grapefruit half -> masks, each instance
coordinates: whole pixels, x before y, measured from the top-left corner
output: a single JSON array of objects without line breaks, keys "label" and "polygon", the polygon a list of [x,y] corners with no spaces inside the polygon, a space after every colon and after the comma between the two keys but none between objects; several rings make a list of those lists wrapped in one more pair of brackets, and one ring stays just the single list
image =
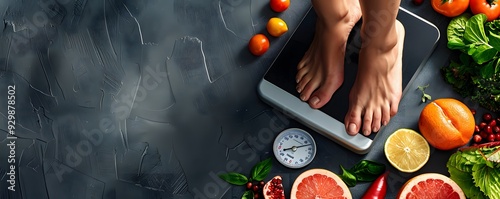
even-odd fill
[{"label": "grapefruit half", "polygon": [[444,175],[437,173],[425,173],[416,176],[407,181],[400,190],[398,194],[398,199],[419,199],[423,198],[444,199],[466,199],[466,198],[461,188],[452,180],[448,177]]},{"label": "grapefruit half", "polygon": [[291,199],[327,198],[336,199],[334,198],[345,199],[351,199],[352,196],[349,189],[345,183],[334,173],[330,171],[325,169],[315,168],[316,169],[311,169],[304,172],[299,175],[294,182],[291,191]]}]

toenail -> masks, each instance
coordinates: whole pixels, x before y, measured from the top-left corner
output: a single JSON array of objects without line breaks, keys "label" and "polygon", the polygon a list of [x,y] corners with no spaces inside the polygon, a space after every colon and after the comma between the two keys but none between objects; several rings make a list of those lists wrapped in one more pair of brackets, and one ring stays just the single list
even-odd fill
[{"label": "toenail", "polygon": [[364,129],[363,134],[366,136],[370,135],[370,131],[369,130],[365,130]]},{"label": "toenail", "polygon": [[376,128],[372,128],[373,130],[373,132],[378,132],[378,129]]},{"label": "toenail", "polygon": [[383,125],[385,126],[389,123],[387,121],[383,121],[382,124]]},{"label": "toenail", "polygon": [[314,96],[316,97],[314,97],[311,99],[311,103],[315,105],[316,104],[320,102],[318,101],[320,101],[318,97]]},{"label": "toenail", "polygon": [[301,93],[302,89],[299,87],[296,88],[298,93]]},{"label": "toenail", "polygon": [[348,129],[349,133],[353,134],[356,133],[356,124],[352,123],[350,123],[348,127]]},{"label": "toenail", "polygon": [[300,98],[302,101],[305,101],[305,96],[303,95],[301,95]]}]

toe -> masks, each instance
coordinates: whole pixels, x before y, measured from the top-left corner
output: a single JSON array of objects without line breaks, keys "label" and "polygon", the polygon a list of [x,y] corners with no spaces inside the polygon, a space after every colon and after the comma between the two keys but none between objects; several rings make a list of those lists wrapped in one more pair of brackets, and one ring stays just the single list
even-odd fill
[{"label": "toe", "polygon": [[385,126],[389,123],[391,116],[390,107],[388,104],[387,106],[383,106],[382,109],[382,117],[381,122],[383,126]]},{"label": "toe", "polygon": [[318,79],[313,79],[311,78],[304,86],[300,96],[302,101],[308,101],[310,98],[312,93],[317,89],[319,85],[319,81],[316,80]]},{"label": "toe", "polygon": [[391,103],[390,108],[390,117],[392,117],[396,115],[398,111],[399,101]]},{"label": "toe", "polygon": [[310,103],[309,103],[312,108],[320,108],[324,106],[327,102],[329,102],[333,94],[335,93],[342,83],[342,81],[334,82],[336,81],[329,81],[324,84],[320,86],[317,90],[312,93],[312,95]]},{"label": "toe", "polygon": [[361,118],[362,108],[358,106],[352,106],[354,107],[350,107],[346,116],[344,120],[345,125],[347,133],[350,135],[356,135],[359,131],[360,127],[362,123]]},{"label": "toe", "polygon": [[382,111],[379,109],[375,109],[373,113],[373,116],[371,126],[371,130],[374,132],[378,132],[381,126],[382,115]]},{"label": "toe", "polygon": [[366,136],[370,135],[372,131],[372,127],[373,115],[373,110],[368,110],[370,111],[366,111],[363,118],[363,122],[362,133]]}]

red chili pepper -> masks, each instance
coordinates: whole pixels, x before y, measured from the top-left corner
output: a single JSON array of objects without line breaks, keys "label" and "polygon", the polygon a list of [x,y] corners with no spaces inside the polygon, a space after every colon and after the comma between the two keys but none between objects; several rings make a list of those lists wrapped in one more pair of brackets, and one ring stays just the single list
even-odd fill
[{"label": "red chili pepper", "polygon": [[384,199],[386,195],[387,187],[387,183],[386,183],[389,172],[385,172],[385,173],[381,175],[375,180],[362,197],[361,199]]}]

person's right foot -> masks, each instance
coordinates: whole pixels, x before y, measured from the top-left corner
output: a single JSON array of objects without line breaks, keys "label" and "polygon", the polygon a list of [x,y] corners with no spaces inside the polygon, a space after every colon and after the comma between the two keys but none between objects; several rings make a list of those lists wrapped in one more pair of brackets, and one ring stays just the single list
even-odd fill
[{"label": "person's right foot", "polygon": [[[310,107],[317,109],[325,105],[331,98],[334,92],[342,85],[344,78],[344,59],[347,40],[351,30],[361,17],[361,10],[358,0],[345,0],[347,10],[344,15],[319,16],[316,23],[316,32],[312,43],[302,59],[297,66],[298,70],[296,77],[297,84],[296,88],[300,95],[301,101],[307,101]],[[324,7],[314,9],[328,9],[328,5]],[[333,13],[325,10],[319,13]]]}]

